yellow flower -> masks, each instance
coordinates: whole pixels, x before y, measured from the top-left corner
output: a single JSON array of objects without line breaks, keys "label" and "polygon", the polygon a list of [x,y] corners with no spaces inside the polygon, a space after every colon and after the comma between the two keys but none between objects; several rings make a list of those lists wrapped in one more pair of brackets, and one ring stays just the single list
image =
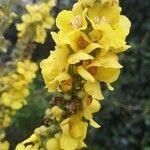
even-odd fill
[{"label": "yellow flower", "polygon": [[67,61],[69,53],[69,49],[66,47],[56,47],[56,50],[52,51],[50,56],[48,58],[43,60],[40,64],[40,66],[42,70],[42,74],[47,87],[50,92],[52,92],[56,91],[59,86],[59,85],[62,81],[67,80],[71,77],[70,76],[67,72],[64,71],[67,69]]},{"label": "yellow flower", "polygon": [[[46,111],[46,117],[51,124],[47,127],[43,126],[36,129],[33,135],[28,139],[20,144],[20,149],[16,150],[33,149],[37,144],[37,150],[40,146],[41,149],[54,150],[75,150],[84,148],[87,145],[83,142],[86,136],[88,124],[96,128],[101,126],[93,120],[93,115],[101,109],[100,100],[104,99],[101,89],[101,82],[105,82],[109,89],[113,90],[112,84],[119,76],[122,65],[120,65],[117,53],[125,51],[129,46],[126,45],[126,36],[129,34],[130,22],[125,16],[120,15],[121,9],[118,0],[103,0],[99,1],[93,0],[79,0],[73,7],[72,11],[65,10],[60,12],[56,20],[56,24],[59,29],[59,33],[52,32],[51,34],[56,44],[56,48],[55,49],[48,58],[43,60],[40,65],[43,77],[49,92],[56,92],[56,96],[52,107]],[[44,41],[45,35],[46,37],[45,30],[47,24],[41,26],[39,23],[36,27],[37,41]],[[3,104],[10,106],[10,102],[8,96],[4,96]],[[37,12],[37,17],[30,20],[32,20],[41,22],[42,11],[39,16]],[[33,14],[37,8],[31,8],[28,8],[29,14]],[[25,15],[24,19],[28,24],[32,15],[30,17]],[[45,6],[43,10],[44,12],[48,11]],[[22,75],[25,73],[19,73],[20,71],[17,73]],[[62,103],[58,102],[62,99]],[[24,25],[22,28],[26,28]],[[19,88],[19,85],[15,86]]]},{"label": "yellow flower", "polygon": [[114,90],[113,89],[110,84],[111,83],[115,81],[116,81],[119,76],[120,72],[120,68],[122,68],[122,67],[118,62],[118,57],[114,54],[109,52],[102,56],[101,57],[100,53],[97,54],[95,59],[93,60],[91,60],[83,61],[82,66],[78,66],[77,69],[78,72],[81,77],[86,80],[86,81],[84,85],[84,90],[90,95],[94,98],[97,99],[103,99],[103,97],[101,93],[100,84],[96,81],[105,82],[110,90]]},{"label": "yellow flower", "polygon": [[68,63],[70,64],[74,64],[78,63],[82,60],[94,59],[92,58],[95,58],[87,53],[89,53],[96,49],[101,47],[100,44],[95,43],[91,42],[87,35],[84,33],[80,31],[75,31],[73,32],[68,35],[68,39],[63,39],[65,40],[64,43],[69,44],[67,45],[71,45],[70,46],[74,52],[73,55],[72,53],[68,59]]},{"label": "yellow flower", "polygon": [[44,43],[46,36],[46,29],[50,29],[52,26],[54,22],[54,20],[52,16],[50,16],[49,12],[50,12],[55,2],[54,0],[53,0],[47,4],[46,3],[42,3],[38,5],[27,5],[26,8],[27,12],[29,13],[22,16],[22,21],[24,21],[16,26],[18,31],[19,31],[18,36],[18,37],[23,38],[27,38],[31,39],[36,42],[40,43]]},{"label": "yellow flower", "polygon": [[[129,48],[126,44],[125,40],[127,35],[128,35],[131,24],[129,20],[124,16],[120,15],[121,9],[116,1],[118,0],[113,0],[114,5],[102,5],[99,3],[95,4],[94,7],[89,8],[88,11],[88,17],[92,25],[93,29],[94,30],[90,32],[89,35],[92,41],[97,42],[101,45],[101,55],[105,55],[106,52],[110,50],[116,53],[127,50]],[[106,2],[113,1],[109,0],[103,0]]]},{"label": "yellow flower", "polygon": [[[3,82],[4,82],[9,85],[8,86],[7,90],[4,91],[6,92],[2,92],[1,97],[1,101],[3,105],[12,109],[16,109],[15,110],[19,109],[24,105],[26,104],[26,100],[25,99],[29,94],[28,85],[32,80],[35,76],[35,72],[37,69],[37,68],[36,64],[32,63],[31,64],[29,60],[27,60],[23,62],[18,62],[17,67],[17,72],[19,73],[14,73],[10,75],[7,75],[4,79],[3,77]],[[23,77],[24,76],[26,77]]]},{"label": "yellow flower", "polygon": [[60,137],[60,145],[61,149],[68,150],[73,150],[80,149],[87,146],[85,144],[83,141],[85,139],[87,131],[87,123],[86,123],[82,121],[81,122],[81,118],[80,115],[75,115],[77,116],[71,116],[71,117],[64,120],[61,124],[62,131],[62,135]]},{"label": "yellow flower", "polygon": [[29,59],[26,59],[26,60],[18,62],[17,65],[17,72],[22,75],[23,75],[26,81],[30,83],[33,79],[34,78],[36,77],[36,74],[35,74],[38,68],[36,63],[31,62]]},{"label": "yellow flower", "polygon": [[121,7],[120,9],[119,5],[108,6],[104,6],[99,3],[95,3],[94,7],[90,7],[88,10],[88,16],[94,28],[98,28],[101,25],[105,24],[109,24],[112,26],[110,27],[115,27],[116,24],[118,24],[120,17]]},{"label": "yellow flower", "polygon": [[84,11],[81,6],[81,4],[80,6],[77,2],[74,6],[72,11],[70,11],[64,10],[59,13],[56,19],[56,24],[57,26],[60,30],[61,31],[66,33],[64,34],[69,33],[75,30],[83,30],[87,28],[87,24],[86,17],[85,17],[87,10],[85,9]]},{"label": "yellow flower", "polygon": [[79,31],[76,31],[72,32],[72,33],[68,35],[68,41],[66,41],[66,44],[69,44],[73,50],[73,51],[78,52],[78,51],[82,51],[86,53],[90,53],[92,51],[97,48],[98,48],[102,47],[100,45],[96,43],[92,43],[88,37],[84,32]]},{"label": "yellow flower", "polygon": [[100,125],[96,123],[93,119],[93,113],[98,112],[100,108],[101,107],[99,102],[97,100],[93,99],[88,96],[86,96],[82,99],[83,107],[83,115],[86,119],[90,121],[90,125],[96,128],[99,128],[100,126]]}]

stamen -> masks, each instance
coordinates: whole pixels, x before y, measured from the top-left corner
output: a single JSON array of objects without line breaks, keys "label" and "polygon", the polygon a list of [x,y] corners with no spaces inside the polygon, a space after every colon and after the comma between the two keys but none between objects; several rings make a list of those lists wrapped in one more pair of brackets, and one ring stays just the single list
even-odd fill
[{"label": "stamen", "polygon": [[73,28],[77,29],[82,27],[82,21],[81,16],[78,15],[74,17],[73,18],[71,22],[72,27],[73,25]]},{"label": "stamen", "polygon": [[103,16],[101,17],[95,17],[94,20],[95,23],[98,24],[102,25],[103,24],[109,23],[109,21]]}]

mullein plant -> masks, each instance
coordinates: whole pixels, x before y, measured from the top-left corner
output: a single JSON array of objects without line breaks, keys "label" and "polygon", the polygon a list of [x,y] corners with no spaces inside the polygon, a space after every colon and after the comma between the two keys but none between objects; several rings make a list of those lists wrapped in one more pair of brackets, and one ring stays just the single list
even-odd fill
[{"label": "mullein plant", "polygon": [[31,41],[31,40],[38,43],[42,43],[42,45],[45,41],[46,35],[46,29],[51,29],[53,24],[54,24],[54,18],[49,14],[52,9],[56,4],[56,0],[48,0],[46,3],[42,3],[30,5],[26,5],[27,14],[23,15],[22,18],[22,22],[16,25],[18,32],[19,30],[18,37],[21,39],[25,39],[25,38]]},{"label": "mullein plant", "polygon": [[[32,62],[31,57],[33,50],[35,49],[36,43],[44,43],[46,38],[46,29],[50,29],[52,26],[54,22],[54,20],[50,13],[50,12],[52,8],[56,4],[56,0],[48,0],[47,2],[43,3],[35,4],[26,6],[27,12],[29,13],[22,16],[22,23],[20,23],[16,25],[18,31],[18,40],[16,45],[14,49],[13,50],[10,62],[6,63],[3,68],[2,66],[1,68],[0,77],[0,149],[5,150],[9,150],[9,142],[5,140],[5,129],[10,125],[11,119],[16,113],[17,111],[27,104],[27,97],[30,93],[28,87],[29,89],[29,85],[33,80],[36,76],[36,74],[38,67],[37,63]],[[4,13],[3,16],[5,16]],[[0,14],[1,16],[1,11]]]},{"label": "mullein plant", "polygon": [[42,61],[40,65],[42,73],[48,92],[55,93],[53,99],[50,100],[50,107],[46,110],[44,119],[45,124],[40,127],[35,129],[34,133],[27,139],[17,145],[16,150],[28,150],[32,149],[37,150],[74,150],[81,149],[88,146],[84,143],[87,133],[87,129],[89,125],[99,129],[100,125],[93,120],[93,114],[99,111],[101,107],[101,100],[104,99],[101,88],[104,83],[108,89],[113,90],[112,83],[116,81],[119,77],[121,68],[123,67],[119,62],[118,54],[124,52],[130,47],[126,43],[126,38],[129,33],[131,23],[127,17],[121,14],[121,8],[118,0],[80,0],[74,4],[72,10],[64,10],[59,13],[56,19],[56,24],[59,30],[59,33],[51,32],[51,34],[56,44],[55,50],[50,52],[50,56]]},{"label": "mullein plant", "polygon": [[16,16],[16,14],[12,12],[11,8],[12,2],[13,1],[7,2],[10,0],[5,0],[7,1],[1,1],[0,4],[0,30],[1,28],[0,37],[0,53],[4,53],[7,52],[7,49],[10,44],[11,43],[7,40],[6,40],[4,36],[3,37],[4,32],[12,22]]}]

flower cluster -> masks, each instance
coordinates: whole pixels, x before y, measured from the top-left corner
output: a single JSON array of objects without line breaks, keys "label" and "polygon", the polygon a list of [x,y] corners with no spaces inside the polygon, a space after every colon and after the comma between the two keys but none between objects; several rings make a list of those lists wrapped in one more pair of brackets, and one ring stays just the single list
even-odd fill
[{"label": "flower cluster", "polygon": [[5,85],[5,88],[1,95],[1,104],[2,104],[6,107],[16,110],[21,108],[26,102],[25,97],[29,95],[28,84],[34,79],[36,75],[35,74],[37,70],[37,66],[36,64],[31,62],[31,61],[27,59],[28,60],[21,61],[17,63],[17,71],[14,73],[5,76],[0,78],[1,84]]},{"label": "flower cluster", "polygon": [[27,5],[26,8],[26,9],[28,13],[22,16],[22,23],[18,24],[17,25],[17,30],[19,31],[18,36],[20,38],[28,38],[38,43],[44,43],[46,36],[46,29],[50,29],[52,26],[54,22],[54,21],[53,17],[49,14],[51,10],[55,5],[56,1],[54,0],[50,0],[46,3],[43,3],[31,5]]},{"label": "flower cluster", "polygon": [[[31,83],[33,79],[34,79],[36,75],[35,74],[38,68],[36,64],[27,59],[23,61],[20,61],[17,63],[16,72],[0,77],[0,118],[0,137],[5,134],[4,133],[4,129],[8,127],[10,123],[11,119],[11,117],[15,115],[17,110],[22,108],[22,106],[26,104],[26,98],[29,94],[29,88],[28,90],[29,83]],[[3,142],[1,141],[3,140],[5,136],[3,136],[3,138],[2,139],[0,138],[0,147],[8,147],[7,141]],[[5,149],[8,150],[8,148]]]},{"label": "flower cluster", "polygon": [[123,52],[129,48],[125,41],[130,29],[130,22],[127,17],[121,15],[121,10],[118,0],[79,0],[73,7],[72,11],[64,10],[59,13],[56,19],[56,24],[59,29],[59,33],[51,32],[52,36],[56,44],[55,50],[51,52],[49,57],[41,62],[40,66],[42,70],[43,77],[49,92],[56,92],[55,97],[51,101],[51,105],[50,109],[46,110],[45,119],[45,126],[36,129],[33,135],[28,139],[18,145],[16,150],[32,149],[33,148],[37,150],[41,148],[45,148],[48,150],[72,150],[81,149],[87,145],[84,142],[87,132],[87,128],[89,124],[96,128],[101,126],[93,120],[93,114],[99,111],[101,106],[99,101],[104,98],[102,92],[102,84],[112,90],[113,90],[112,83],[118,79],[122,66],[119,62],[117,54]]}]

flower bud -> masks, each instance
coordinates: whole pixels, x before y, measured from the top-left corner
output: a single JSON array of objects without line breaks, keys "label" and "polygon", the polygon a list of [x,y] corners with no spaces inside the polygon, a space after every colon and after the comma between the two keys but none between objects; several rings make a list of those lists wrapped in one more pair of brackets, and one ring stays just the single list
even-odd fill
[{"label": "flower bud", "polygon": [[62,116],[63,110],[57,106],[54,106],[51,110],[52,115],[57,118],[60,118]]},{"label": "flower bud", "polygon": [[72,95],[66,94],[64,96],[65,101],[66,100],[71,100],[72,97],[70,96]]},{"label": "flower bud", "polygon": [[59,145],[58,139],[57,141],[55,138],[52,138],[50,139],[46,142],[46,149],[49,150],[60,150]]}]

